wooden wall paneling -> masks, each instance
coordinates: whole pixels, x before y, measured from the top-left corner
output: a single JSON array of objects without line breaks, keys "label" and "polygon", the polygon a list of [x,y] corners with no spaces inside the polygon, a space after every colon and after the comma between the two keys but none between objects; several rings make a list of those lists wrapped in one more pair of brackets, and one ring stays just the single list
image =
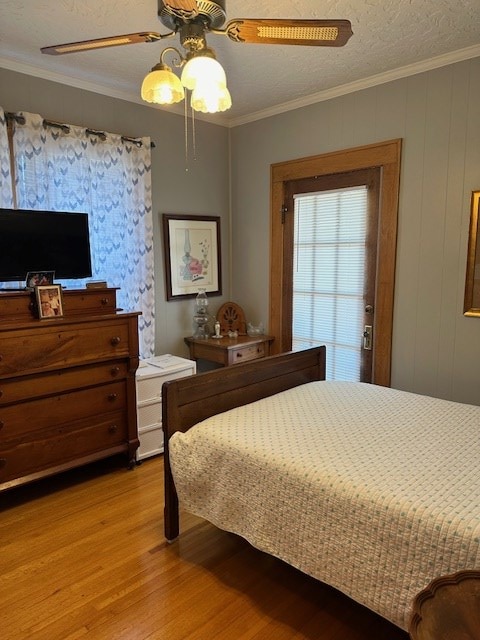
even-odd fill
[{"label": "wooden wall paneling", "polygon": [[453,398],[454,381],[452,364],[455,354],[456,335],[463,320],[463,292],[461,287],[464,282],[466,263],[463,257],[464,253],[462,227],[464,208],[469,208],[465,203],[464,177],[465,173],[465,150],[467,139],[469,77],[467,67],[463,67],[452,77],[451,108],[445,208],[446,212],[443,259],[441,309],[440,318],[438,369],[436,396],[447,398]]},{"label": "wooden wall paneling", "polygon": [[[460,259],[458,287],[463,293],[465,280],[471,192],[480,189],[480,83],[474,79],[480,78],[480,57],[469,61],[469,76],[467,100],[466,136],[465,150],[464,195],[462,207],[462,230],[460,240]],[[480,359],[480,318],[467,317],[458,315],[458,328],[455,338],[455,355],[452,363],[453,393],[455,399],[465,402],[472,402],[473,397],[475,403],[480,404],[478,380],[478,363]]]},{"label": "wooden wall paneling", "polygon": [[394,137],[404,137],[405,133],[406,93],[407,80],[403,79],[393,84],[384,84],[377,86],[375,91],[376,97],[374,108],[375,116],[375,132],[374,139],[379,140],[388,139]]},{"label": "wooden wall paneling", "polygon": [[445,226],[445,203],[448,172],[449,129],[450,123],[451,69],[445,68],[429,75],[427,89],[424,168],[423,177],[423,196],[421,214],[421,247],[418,278],[419,284],[417,335],[416,337],[414,383],[417,392],[436,396],[436,383],[438,372],[438,359],[440,347],[440,322],[442,291],[442,280]]},{"label": "wooden wall paneling", "polygon": [[421,247],[421,218],[425,139],[426,84],[423,76],[417,75],[408,79],[406,89],[405,138],[402,155],[401,189],[399,206],[397,264],[394,317],[393,360],[396,364],[392,372],[392,386],[407,390],[414,390],[415,342],[418,310],[417,305],[419,293],[419,267]]}]

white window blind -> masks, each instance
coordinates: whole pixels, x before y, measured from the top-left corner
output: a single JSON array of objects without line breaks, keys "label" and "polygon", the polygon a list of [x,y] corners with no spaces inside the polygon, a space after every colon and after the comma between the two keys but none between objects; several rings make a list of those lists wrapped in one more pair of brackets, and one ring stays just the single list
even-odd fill
[{"label": "white window blind", "polygon": [[297,350],[324,344],[327,349],[327,380],[360,380],[360,372],[363,326],[364,280],[367,220],[367,186],[360,186],[342,189],[295,195],[295,208],[292,349]]}]

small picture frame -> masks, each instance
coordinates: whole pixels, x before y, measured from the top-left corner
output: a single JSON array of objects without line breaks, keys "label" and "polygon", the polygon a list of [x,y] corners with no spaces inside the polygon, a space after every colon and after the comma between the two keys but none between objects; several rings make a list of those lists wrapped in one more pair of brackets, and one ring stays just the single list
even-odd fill
[{"label": "small picture frame", "polygon": [[54,281],[55,271],[39,271],[37,272],[31,271],[27,273],[26,280],[26,288],[29,289],[34,290],[35,286],[52,285]]},{"label": "small picture frame", "polygon": [[43,285],[35,286],[35,291],[38,308],[39,319],[49,319],[61,317],[63,316],[63,308],[62,289],[61,285],[51,284],[53,285]]}]

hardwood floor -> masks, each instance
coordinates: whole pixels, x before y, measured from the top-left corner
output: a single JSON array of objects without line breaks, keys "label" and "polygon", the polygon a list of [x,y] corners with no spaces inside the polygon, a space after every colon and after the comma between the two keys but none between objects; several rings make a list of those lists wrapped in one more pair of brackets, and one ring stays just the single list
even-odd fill
[{"label": "hardwood floor", "polygon": [[163,458],[148,459],[133,471],[127,471],[121,460],[113,459],[0,494],[0,637],[4,640],[71,640],[82,638],[89,640],[302,640],[408,640],[407,634],[339,593],[249,546],[246,542],[188,514],[182,514],[182,535],[171,546],[163,539]]}]

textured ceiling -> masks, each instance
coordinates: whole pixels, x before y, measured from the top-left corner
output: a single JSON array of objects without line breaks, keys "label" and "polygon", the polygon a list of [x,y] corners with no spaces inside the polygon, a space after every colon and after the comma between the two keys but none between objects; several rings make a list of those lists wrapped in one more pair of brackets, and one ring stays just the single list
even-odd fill
[{"label": "textured ceiling", "polygon": [[[225,124],[237,124],[351,90],[480,55],[480,0],[227,0],[227,18],[338,18],[351,20],[354,34],[346,46],[340,48],[237,44],[222,36],[210,34],[208,40],[226,71],[233,104],[231,111],[214,118]],[[177,38],[150,44],[139,44],[54,57],[40,54],[39,48],[43,46],[140,31],[169,31],[157,20],[157,0],[0,0],[0,66],[137,102],[143,77],[159,59],[160,52],[167,46],[178,45]]]}]

